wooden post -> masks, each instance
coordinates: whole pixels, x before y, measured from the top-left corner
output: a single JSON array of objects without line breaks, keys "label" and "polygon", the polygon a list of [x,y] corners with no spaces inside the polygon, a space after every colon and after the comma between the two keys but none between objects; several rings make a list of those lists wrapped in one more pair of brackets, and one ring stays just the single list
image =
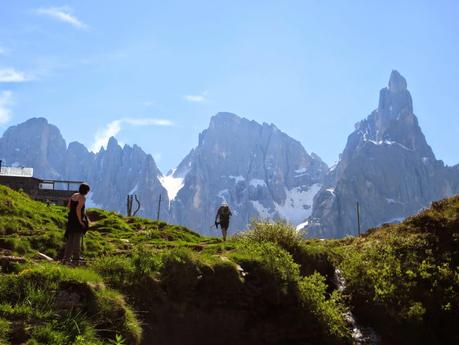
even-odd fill
[{"label": "wooden post", "polygon": [[129,218],[132,214],[132,197],[129,195],[127,195],[127,215]]},{"label": "wooden post", "polygon": [[360,222],[360,210],[359,203],[357,200],[356,205],[357,220],[357,224],[358,236],[360,236],[361,229]]},{"label": "wooden post", "polygon": [[157,216],[157,220],[159,220],[160,216],[160,212],[161,204],[162,195],[160,194],[158,202]]},{"label": "wooden post", "polygon": [[[138,199],[136,194],[134,194],[134,197],[137,204],[137,209],[134,211],[133,216],[136,216],[137,212],[140,210],[141,206],[140,201]],[[132,203],[132,195],[131,197],[131,205]]]}]

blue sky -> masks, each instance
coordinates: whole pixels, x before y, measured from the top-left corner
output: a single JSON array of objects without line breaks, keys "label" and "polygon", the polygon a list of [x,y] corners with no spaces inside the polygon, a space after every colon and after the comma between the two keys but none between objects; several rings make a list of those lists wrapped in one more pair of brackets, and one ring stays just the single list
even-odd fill
[{"label": "blue sky", "polygon": [[0,135],[9,126],[35,116],[45,117],[60,128],[67,142],[77,140],[90,147],[100,145],[111,132],[123,143],[137,144],[153,155],[163,172],[173,167],[197,144],[199,132],[207,127],[211,116],[220,111],[229,111],[256,121],[272,123],[302,143],[308,152],[315,152],[331,165],[338,158],[355,123],[369,114],[377,105],[379,90],[386,85],[391,70],[396,69],[406,77],[420,124],[437,157],[450,165],[459,163],[457,140],[459,132],[459,86],[459,3],[455,1],[260,1],[190,1],[91,1],[5,1],[0,1]]}]

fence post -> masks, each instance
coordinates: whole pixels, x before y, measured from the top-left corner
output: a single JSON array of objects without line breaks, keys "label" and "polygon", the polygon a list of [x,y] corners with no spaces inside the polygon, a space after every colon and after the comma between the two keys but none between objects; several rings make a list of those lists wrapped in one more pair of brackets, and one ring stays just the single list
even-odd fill
[{"label": "fence post", "polygon": [[357,222],[358,231],[358,235],[359,237],[361,233],[360,218],[360,208],[358,200],[356,203]]},{"label": "fence post", "polygon": [[162,195],[160,193],[158,203],[157,215],[157,219],[158,221],[160,217],[160,213],[161,203]]}]

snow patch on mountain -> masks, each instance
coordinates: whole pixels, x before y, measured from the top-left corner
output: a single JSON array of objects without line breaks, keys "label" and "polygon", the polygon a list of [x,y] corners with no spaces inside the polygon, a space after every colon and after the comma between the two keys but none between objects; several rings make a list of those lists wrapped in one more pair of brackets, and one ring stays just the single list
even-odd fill
[{"label": "snow patch on mountain", "polygon": [[296,230],[299,231],[305,228],[309,223],[309,221],[304,221],[306,222],[301,223],[296,226]]},{"label": "snow patch on mountain", "polygon": [[327,188],[326,191],[330,193],[334,196],[335,196],[335,188],[333,187],[329,187],[331,188]]},{"label": "snow patch on mountain", "polygon": [[237,176],[229,175],[228,178],[233,179],[234,179],[234,181],[236,184],[240,182],[245,181],[245,178],[242,176],[241,175]]},{"label": "snow patch on mountain", "polygon": [[369,142],[375,145],[396,145],[404,149],[409,151],[413,151],[413,149],[411,149],[400,143],[392,140],[372,140],[368,138],[368,132],[363,133],[361,132],[363,135],[363,141],[365,142]]},{"label": "snow patch on mountain", "polygon": [[254,187],[255,187],[255,188],[259,186],[262,187],[266,186],[266,184],[264,180],[258,179],[251,179],[249,184]]},{"label": "snow patch on mountain", "polygon": [[257,200],[256,201],[252,200],[251,202],[253,206],[258,213],[260,219],[270,219],[271,217],[271,212],[265,207]]},{"label": "snow patch on mountain", "polygon": [[174,174],[176,170],[177,169],[173,169],[168,175],[164,176],[159,176],[158,178],[163,187],[166,189],[169,198],[169,202],[170,202],[175,199],[179,191],[183,188],[184,184],[184,177],[175,177]]},{"label": "snow patch on mountain", "polygon": [[218,197],[224,201],[228,200],[227,199],[226,195],[227,197],[229,194],[229,190],[227,189],[225,189],[218,192]]},{"label": "snow patch on mountain", "polygon": [[296,224],[303,221],[311,215],[314,196],[319,192],[322,187],[321,183],[315,183],[305,190],[301,187],[297,187],[289,190],[285,188],[286,195],[286,199],[282,205],[275,203],[276,210],[280,216],[285,219],[294,224]]}]

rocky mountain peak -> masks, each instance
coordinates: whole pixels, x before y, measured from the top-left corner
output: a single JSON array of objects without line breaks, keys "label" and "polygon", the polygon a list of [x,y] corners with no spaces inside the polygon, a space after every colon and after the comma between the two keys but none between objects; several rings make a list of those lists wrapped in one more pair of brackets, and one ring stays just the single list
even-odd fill
[{"label": "rocky mountain peak", "polygon": [[235,132],[239,131],[243,128],[247,128],[251,129],[264,127],[265,129],[276,130],[278,131],[278,129],[274,124],[270,124],[264,123],[262,125],[253,120],[249,120],[245,118],[229,112],[219,112],[211,118],[209,126],[207,130],[203,131],[203,133],[218,131],[219,135],[223,135],[227,132],[230,136]]},{"label": "rocky mountain peak", "polygon": [[391,73],[388,85],[389,90],[392,92],[401,92],[407,90],[407,84],[406,80],[398,71],[394,70]]},{"label": "rocky mountain peak", "polygon": [[182,162],[172,176],[174,184],[180,187],[173,202],[171,206],[173,221],[186,225],[208,235],[209,221],[215,216],[214,211],[223,201],[227,201],[233,210],[233,230],[245,229],[252,218],[286,219],[296,225],[305,220],[310,213],[313,197],[320,187],[328,167],[315,155],[309,155],[300,143],[278,129],[274,125],[262,124],[243,118],[231,113],[219,113],[211,119],[209,127],[201,133],[199,144]]},{"label": "rocky mountain peak", "polygon": [[394,70],[391,74],[388,85],[388,87],[381,89],[378,108],[371,113],[367,118],[357,123],[355,132],[349,136],[348,144],[343,155],[344,158],[349,158],[349,153],[354,152],[356,148],[365,145],[397,145],[402,148],[417,152],[422,156],[434,159],[435,157],[422,132],[417,119],[413,112],[413,108],[411,95],[407,88],[407,83],[404,77],[398,72]]},{"label": "rocky mountain peak", "polygon": [[115,137],[111,136],[107,144],[107,151],[109,151],[115,149],[121,149],[121,147],[118,142],[118,141]]},{"label": "rocky mountain peak", "polygon": [[407,83],[404,77],[398,72],[394,70],[390,76],[388,87],[384,88],[380,91],[379,104],[377,110],[381,118],[389,119],[394,118],[399,118],[404,115],[408,115],[413,113],[413,108],[411,95],[407,88]]},{"label": "rocky mountain peak", "polygon": [[212,116],[211,120],[210,121],[210,127],[212,127],[212,125],[215,125],[227,123],[239,123],[242,119],[242,118],[233,113],[227,112],[218,112],[216,115]]},{"label": "rocky mountain peak", "polygon": [[392,71],[388,85],[380,91],[379,106],[368,117],[357,124],[354,132],[350,134],[345,148],[336,167],[329,175],[328,181],[333,181],[317,195],[308,227],[312,234],[335,237],[356,233],[355,202],[359,201],[361,205],[361,225],[364,230],[383,223],[396,221],[416,212],[432,201],[452,194],[455,189],[454,179],[445,176],[449,174],[442,161],[437,161],[423,134],[413,110],[412,101],[405,78],[396,71]]},{"label": "rocky mountain peak", "polygon": [[[45,118],[32,118],[22,123],[7,129],[0,140],[0,144],[1,154],[0,159],[4,159],[4,164],[15,165],[19,163],[25,166],[33,167],[35,176],[41,177],[58,178],[63,166],[64,155],[67,148],[64,140],[59,130],[56,126],[49,124]],[[16,159],[20,155],[22,159]]]}]

